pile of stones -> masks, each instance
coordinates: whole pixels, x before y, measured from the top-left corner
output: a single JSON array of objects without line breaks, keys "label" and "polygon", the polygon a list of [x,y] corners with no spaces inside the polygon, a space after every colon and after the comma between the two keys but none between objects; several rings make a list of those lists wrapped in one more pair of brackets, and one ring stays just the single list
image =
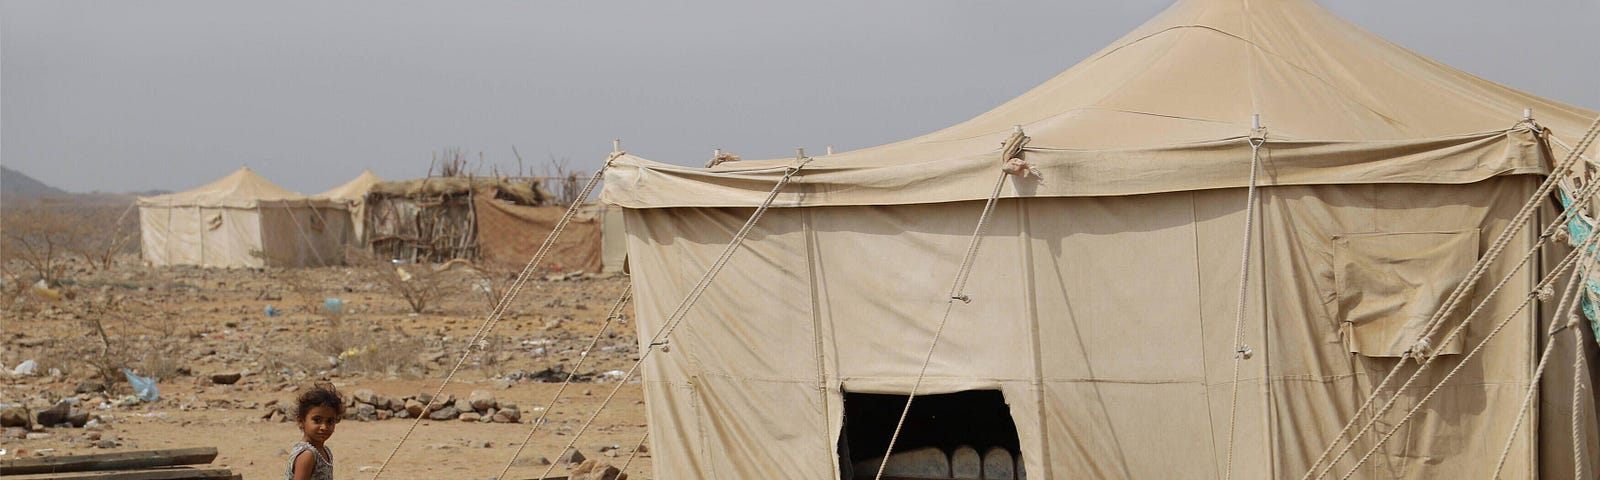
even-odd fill
[{"label": "pile of stones", "polygon": [[[346,407],[345,420],[376,421],[392,419],[407,419],[420,417],[440,421],[454,420],[484,423],[520,423],[522,419],[521,411],[515,404],[497,401],[493,394],[487,391],[475,390],[463,399],[449,394],[435,400],[432,394],[425,393],[397,398],[379,394],[367,389],[360,389],[345,398]],[[267,411],[261,418],[265,420],[292,421],[295,406],[290,402],[279,402],[275,400],[264,405]],[[429,400],[433,400],[430,408]]]}]

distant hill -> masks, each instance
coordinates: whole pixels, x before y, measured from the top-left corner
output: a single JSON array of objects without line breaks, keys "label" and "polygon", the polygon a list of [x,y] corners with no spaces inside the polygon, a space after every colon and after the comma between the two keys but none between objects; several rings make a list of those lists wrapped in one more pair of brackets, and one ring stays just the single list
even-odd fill
[{"label": "distant hill", "polygon": [[38,204],[61,204],[95,206],[122,206],[131,204],[136,199],[136,195],[144,195],[148,193],[168,193],[163,191],[155,191],[132,194],[106,193],[98,192],[83,194],[69,192],[50,186],[16,170],[0,166],[0,205],[9,205],[17,207]]},{"label": "distant hill", "polygon": [[9,196],[28,197],[52,197],[69,195],[66,191],[47,185],[23,173],[0,165],[0,192]]}]

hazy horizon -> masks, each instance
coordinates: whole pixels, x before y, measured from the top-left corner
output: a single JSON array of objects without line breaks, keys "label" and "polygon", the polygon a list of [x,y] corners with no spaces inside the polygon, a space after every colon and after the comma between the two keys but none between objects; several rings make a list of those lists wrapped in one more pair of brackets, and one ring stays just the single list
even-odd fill
[{"label": "hazy horizon", "polygon": [[[799,6],[722,2],[670,5],[659,2],[592,3],[518,2],[334,2],[221,3],[192,0],[121,2],[0,0],[0,163],[55,187],[74,192],[180,191],[202,185],[246,165],[286,188],[310,194],[341,184],[368,168],[390,180],[425,176],[432,154],[453,147],[514,172],[513,145],[532,169],[563,158],[574,168],[591,173],[619,137],[626,150],[657,161],[698,166],[718,147],[750,159],[791,156],[795,148],[855,150],[921,135],[973,117],[1056,75],[1166,8],[1170,0],[1106,2],[805,2]],[[1600,29],[1600,2],[1538,0],[1529,2],[1347,0],[1323,4],[1335,13],[1414,51],[1499,83],[1585,108],[1600,109],[1600,54],[1587,34]]]}]

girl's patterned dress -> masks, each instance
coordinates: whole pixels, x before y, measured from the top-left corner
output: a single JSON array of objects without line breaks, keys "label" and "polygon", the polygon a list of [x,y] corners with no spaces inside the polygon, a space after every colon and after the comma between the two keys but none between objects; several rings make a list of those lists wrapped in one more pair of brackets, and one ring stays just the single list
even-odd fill
[{"label": "girl's patterned dress", "polygon": [[333,467],[331,450],[328,450],[326,455],[319,449],[306,442],[296,442],[289,454],[289,459],[284,476],[284,480],[293,480],[295,459],[303,452],[310,451],[316,459],[311,480],[333,480]]}]

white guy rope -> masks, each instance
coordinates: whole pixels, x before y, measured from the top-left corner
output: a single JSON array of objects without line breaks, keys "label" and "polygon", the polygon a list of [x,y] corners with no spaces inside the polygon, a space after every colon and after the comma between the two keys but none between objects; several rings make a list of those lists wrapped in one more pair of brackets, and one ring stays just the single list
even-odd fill
[{"label": "white guy rope", "polygon": [[[1528,221],[1558,183],[1560,176],[1571,169],[1579,159],[1579,150],[1571,150],[1566,158],[1527,200],[1486,254],[1474,265],[1467,278],[1459,284],[1429,322],[1430,327],[1417,339],[1417,346],[1424,346],[1442,321],[1458,307],[1464,295],[1473,288],[1491,263],[1496,260],[1510,240]],[[1356,412],[1308,469],[1302,479],[1323,478],[1366,431],[1391,407],[1396,398],[1392,398],[1351,440],[1349,444],[1335,458],[1328,457],[1341,443],[1381,393],[1398,374],[1404,363],[1400,362],[1395,365],[1362,404]],[[1513,273],[1530,259],[1556,229],[1564,227],[1565,219],[1569,212],[1565,209],[1560,216],[1546,228]],[[1600,131],[1600,117],[1596,117],[1580,142],[1585,149]],[[1413,381],[1430,362],[1424,360],[1422,368],[1412,375]],[[1463,326],[1475,315],[1476,310],[1461,321]],[[1586,199],[1596,191],[1586,187]],[[1500,289],[1496,287],[1486,298],[1491,297]],[[1403,386],[1396,393],[1396,397],[1407,388]],[[1430,361],[1434,355],[1422,354]],[[1321,466],[1324,460],[1330,462],[1325,468]]]},{"label": "white guy rope", "polygon": [[1265,137],[1250,137],[1248,141],[1252,150],[1247,198],[1240,272],[1240,279],[1236,307],[1235,331],[1234,342],[1235,352],[1232,364],[1232,381],[1225,475],[1225,479],[1231,479],[1235,447],[1240,369],[1242,361],[1252,354],[1251,349],[1245,342],[1244,325],[1254,229],[1254,223],[1257,201],[1257,183],[1260,160],[1260,148],[1265,144]]},{"label": "white guy rope", "polygon": [[[619,297],[614,302],[605,320],[596,332],[587,346],[580,352],[578,360],[573,366],[553,397],[542,410],[525,437],[499,474],[494,478],[507,478],[507,474],[521,453],[530,442],[534,435],[545,422],[548,415],[554,408],[563,393],[573,380],[600,340],[614,320],[620,318],[623,309],[632,297],[632,284],[630,280]],[[567,453],[563,450],[558,455]]]},{"label": "white guy rope", "polygon": [[[742,243],[770,207],[780,192],[811,159],[807,157],[801,157],[795,166],[789,167],[761,204],[742,227],[735,234],[720,256],[716,259],[654,336],[625,375],[617,380],[617,384],[581,427],[574,433],[570,442],[560,451],[564,453],[573,447],[593,422],[650,355],[677,327],[685,319],[688,312]],[[538,478],[543,480],[554,470],[556,463],[552,463]]]},{"label": "white guy rope", "polygon": [[[1590,235],[1574,251],[1570,253],[1537,284],[1512,313],[1508,315],[1495,326],[1478,345],[1470,351],[1426,394],[1384,435],[1372,446],[1340,480],[1346,480],[1355,474],[1363,464],[1367,461],[1414,416],[1417,412],[1508,324],[1514,319],[1546,288],[1576,263],[1579,258],[1585,258],[1592,262],[1593,256],[1583,253],[1592,249],[1600,235]],[[1465,323],[1455,329],[1448,338],[1453,338],[1464,330]],[[1429,357],[1430,363],[1437,356]]]},{"label": "white guy rope", "polygon": [[[1554,325],[1547,331],[1545,344],[1523,400],[1494,470],[1490,478],[1499,478],[1515,442],[1517,435],[1535,396],[1551,355],[1555,351],[1556,337],[1564,327],[1559,325]],[[1555,311],[1555,319],[1571,315],[1581,302],[1584,287],[1579,280],[1585,277],[1587,268],[1574,273],[1563,291],[1562,299]],[[1581,348],[1581,343],[1576,346]]]},{"label": "white guy rope", "polygon": [[465,351],[448,373],[436,391],[423,408],[423,415],[418,415],[391,451],[380,464],[372,479],[377,480],[390,462],[431,408],[435,401],[439,400],[443,391],[453,377],[470,357],[472,352],[494,327],[543,258],[554,244],[583,201],[587,199],[606,171],[623,152],[615,150],[594,174],[549,234],[540,248],[530,259],[516,279],[468,341]]},{"label": "white guy rope", "polygon": [[924,378],[933,353],[947,323],[956,299],[970,304],[970,298],[963,292],[968,279],[971,265],[986,234],[991,216],[1005,182],[1009,174],[1003,172],[997,180],[996,184],[983,209],[977,225],[946,301],[945,309],[928,349],[895,427],[882,461],[874,479],[881,480],[899,434],[900,434],[912,403]]}]

